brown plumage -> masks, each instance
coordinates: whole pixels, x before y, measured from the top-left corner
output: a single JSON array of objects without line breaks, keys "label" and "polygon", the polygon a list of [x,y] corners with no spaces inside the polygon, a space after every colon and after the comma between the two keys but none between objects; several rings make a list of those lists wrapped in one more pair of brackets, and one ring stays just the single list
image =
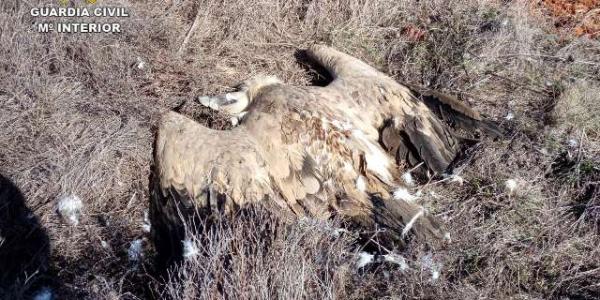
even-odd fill
[{"label": "brown plumage", "polygon": [[[186,117],[173,112],[167,113],[160,122],[155,149],[155,167],[156,185],[154,210],[163,214],[166,206],[175,219],[180,206],[232,211],[247,204],[260,202],[295,215],[325,218],[337,213],[366,225],[377,225],[387,228],[399,241],[407,231],[406,224],[410,224],[418,236],[444,237],[442,227],[418,204],[392,195],[395,190],[402,187],[400,177],[402,168],[423,162],[427,169],[438,174],[444,172],[459,150],[461,142],[430,108],[406,87],[358,59],[324,46],[313,46],[308,51],[310,56],[330,72],[334,79],[327,87],[299,87],[287,85],[271,77],[253,79],[247,82],[239,92],[213,97],[200,97],[202,104],[228,113],[240,120],[239,126],[225,132],[205,127]],[[468,121],[463,123],[475,128],[484,122],[480,115],[463,104],[434,95],[441,104],[438,109]]]}]

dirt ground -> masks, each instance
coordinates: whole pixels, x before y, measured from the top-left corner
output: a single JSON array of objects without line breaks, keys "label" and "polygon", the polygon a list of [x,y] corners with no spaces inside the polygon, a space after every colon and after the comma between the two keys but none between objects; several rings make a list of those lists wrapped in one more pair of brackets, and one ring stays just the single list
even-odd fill
[{"label": "dirt ground", "polygon": [[[600,299],[600,42],[598,38],[598,1],[386,0],[202,0],[142,1],[98,0],[94,5],[76,1],[68,5],[122,6],[132,12],[132,17],[100,20],[122,23],[122,34],[40,34],[31,29],[41,19],[30,16],[30,8],[46,5],[51,1],[2,0],[0,4],[0,299],[121,299],[314,298],[368,299]],[[308,85],[318,75],[296,60],[297,50],[316,42],[328,44],[364,60],[398,80],[454,94],[496,122],[510,134],[503,140],[484,139],[460,174],[464,183],[450,182],[416,186],[411,192],[420,194],[419,201],[447,224],[453,242],[440,250],[408,237],[408,246],[379,253],[403,256],[406,265],[383,259],[358,269],[357,258],[362,250],[351,234],[337,234],[341,220],[322,222],[303,218],[290,225],[261,212],[221,224],[192,241],[200,254],[162,279],[153,265],[154,252],[145,216],[149,202],[148,186],[155,124],[162,113],[176,108],[213,127],[225,126],[225,119],[193,103],[196,96],[225,92],[253,74],[272,74],[291,84]],[[65,203],[81,212],[75,220],[64,215]],[[198,26],[189,33],[194,20]]]},{"label": "dirt ground", "polygon": [[600,34],[600,1],[596,0],[577,0],[573,1],[561,0],[544,0],[542,2],[549,11],[551,16],[555,19],[555,26],[558,28],[565,28],[569,31],[577,36],[587,35],[591,37],[598,37]]}]

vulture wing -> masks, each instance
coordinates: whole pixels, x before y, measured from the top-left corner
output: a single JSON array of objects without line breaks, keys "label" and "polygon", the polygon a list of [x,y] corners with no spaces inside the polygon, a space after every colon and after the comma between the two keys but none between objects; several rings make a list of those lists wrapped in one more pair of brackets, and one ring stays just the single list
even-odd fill
[{"label": "vulture wing", "polygon": [[313,159],[304,152],[298,144],[287,145],[281,142],[277,135],[281,130],[281,124],[272,119],[278,116],[263,114],[260,124],[260,134],[254,135],[242,126],[226,131],[213,130],[177,113],[171,112],[163,116],[159,128],[155,148],[155,166],[159,181],[160,197],[173,197],[190,207],[207,208],[228,212],[249,203],[262,202],[268,204],[275,204],[284,209],[288,209],[299,215],[304,215],[304,206],[310,206],[310,212],[323,211],[322,207],[315,207],[314,203],[307,204],[308,198],[320,191],[320,176]]},{"label": "vulture wing", "polygon": [[[481,128],[493,133],[496,128],[463,103],[439,93],[421,90],[415,92],[360,60],[325,46],[312,46],[307,53],[330,72],[335,80],[326,87],[290,87],[272,79],[259,81],[248,86],[243,93],[231,93],[223,97],[204,97],[199,100],[206,105],[233,114],[245,113],[240,126],[226,132],[207,128],[186,117],[172,112],[165,115],[160,123],[155,148],[155,164],[152,212],[156,227],[155,240],[165,236],[170,242],[165,243],[179,248],[183,229],[179,217],[184,209],[231,210],[249,203],[271,204],[297,215],[327,216],[331,210],[346,216],[389,228],[401,239],[411,227],[420,235],[443,237],[442,227],[416,203],[391,195],[391,191],[400,186],[398,168],[392,161],[414,165],[424,162],[428,169],[437,173],[444,173],[460,149],[460,140],[444,121],[457,124],[467,131]],[[159,249],[159,253],[181,253],[180,249]]]},{"label": "vulture wing", "polygon": [[314,45],[308,51],[309,56],[327,69],[335,80],[327,88],[341,90],[351,95],[344,104],[358,116],[366,114],[371,126],[379,130],[381,145],[400,162],[414,166],[424,161],[427,168],[435,173],[444,173],[461,149],[462,138],[457,136],[448,125],[455,125],[468,132],[480,131],[495,136],[502,136],[501,132],[494,123],[484,119],[480,114],[456,98],[435,91],[412,88],[402,85],[383,73],[353,57],[322,45]]},{"label": "vulture wing", "polygon": [[438,117],[455,127],[465,130],[467,132],[472,132],[473,129],[478,129],[490,136],[499,138],[505,135],[495,122],[485,119],[481,114],[470,107],[464,102],[453,96],[433,90],[420,87],[414,85],[406,84],[420,100],[424,102]]},{"label": "vulture wing", "polygon": [[162,118],[159,128],[155,148],[155,167],[159,179],[160,189],[163,197],[173,196],[192,206],[217,208],[228,211],[237,206],[260,201],[266,196],[272,194],[271,180],[267,170],[267,164],[259,152],[253,138],[241,127],[228,131],[219,131],[208,128],[182,115],[170,111]]},{"label": "vulture wing", "polygon": [[[213,130],[175,112],[169,112],[161,118],[155,143],[154,170],[151,180],[152,186],[151,214],[153,225],[153,235],[159,256],[158,263],[164,267],[181,258],[185,222],[198,211],[207,213],[215,211],[233,212],[247,204],[258,203],[267,207],[275,207],[284,213],[304,214],[304,208],[315,216],[323,216],[327,211],[327,204],[313,195],[320,190],[320,184],[311,159],[299,151],[259,140],[254,137],[242,126],[226,131]],[[280,132],[275,128],[261,128],[272,133]],[[266,119],[263,126],[275,126]]]}]

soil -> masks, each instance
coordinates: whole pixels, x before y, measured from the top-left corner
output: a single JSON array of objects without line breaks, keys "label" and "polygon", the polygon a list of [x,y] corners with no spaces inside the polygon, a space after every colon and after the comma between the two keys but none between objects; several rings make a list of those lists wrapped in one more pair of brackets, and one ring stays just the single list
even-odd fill
[{"label": "soil", "polygon": [[592,38],[596,38],[600,36],[600,0],[542,0],[541,2],[547,9],[552,16],[556,27],[570,32],[576,36],[588,36]]}]

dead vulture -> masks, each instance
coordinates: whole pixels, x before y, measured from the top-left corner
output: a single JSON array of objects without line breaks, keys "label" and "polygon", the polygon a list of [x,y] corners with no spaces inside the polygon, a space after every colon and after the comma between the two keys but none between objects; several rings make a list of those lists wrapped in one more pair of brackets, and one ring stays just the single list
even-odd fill
[{"label": "dead vulture", "polygon": [[418,236],[445,237],[439,224],[419,205],[393,192],[402,187],[401,174],[407,167],[421,163],[429,172],[442,174],[456,156],[463,140],[453,133],[445,120],[470,131],[481,130],[498,134],[496,127],[459,100],[437,93],[420,90],[416,93],[360,60],[322,45],[314,45],[308,51],[308,55],[332,74],[333,81],[325,87],[287,85],[273,77],[260,77],[247,81],[238,92],[212,97],[199,97],[202,104],[238,117],[239,125],[230,130],[214,130],[201,125],[189,118],[174,112],[167,113],[160,122],[155,147],[155,196],[153,210],[161,216],[163,225],[174,223],[182,207],[230,212],[247,204],[261,202],[296,215],[324,218],[337,214],[367,225],[379,224],[402,237],[411,227]]}]

